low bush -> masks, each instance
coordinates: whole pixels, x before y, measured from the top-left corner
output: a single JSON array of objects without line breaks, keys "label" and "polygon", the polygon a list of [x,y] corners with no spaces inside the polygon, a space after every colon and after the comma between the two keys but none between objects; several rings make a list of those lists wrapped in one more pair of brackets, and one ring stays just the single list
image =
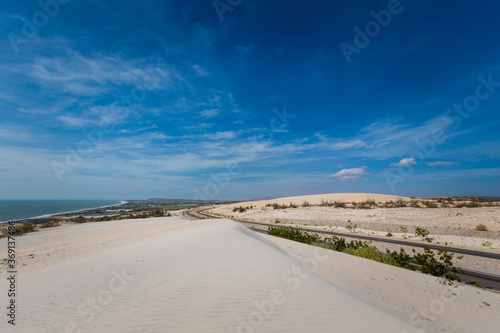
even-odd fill
[{"label": "low bush", "polygon": [[486,226],[487,225],[482,224],[479,224],[476,226],[476,230],[479,231],[488,231],[488,230]]},{"label": "low bush", "polygon": [[78,223],[86,223],[87,221],[87,219],[86,218],[82,216],[77,216],[79,217],[75,217],[73,220],[73,222]]},{"label": "low bush", "polygon": [[452,261],[454,255],[449,252],[448,248],[442,249],[437,252],[438,257],[429,248],[425,248],[423,254],[412,250],[415,254],[411,257],[402,247],[399,252],[396,251],[390,252],[387,248],[386,253],[381,252],[374,246],[369,245],[367,241],[356,241],[346,242],[345,238],[341,238],[334,236],[321,240],[319,235],[293,228],[269,226],[268,234],[317,246],[324,248],[365,258],[408,269],[421,271],[423,273],[446,278],[450,280],[461,281],[456,274],[459,270],[454,267]]},{"label": "low bush", "polygon": [[368,246],[364,247],[354,248],[349,247],[344,250],[343,252],[349,254],[380,262],[383,262],[384,258],[384,256],[376,247],[372,246]]},{"label": "low bush", "polygon": [[351,224],[351,220],[348,220],[348,224],[346,225],[346,229],[349,230],[349,231],[354,233],[356,231],[357,225],[358,224],[352,223]]},{"label": "low bush", "polygon": [[333,203],[332,203],[328,201],[324,201],[326,200],[322,199],[319,205],[320,206],[333,206]]},{"label": "low bush", "polygon": [[419,202],[420,201],[413,199],[408,203],[408,206],[415,208],[420,208]]},{"label": "low bush", "polygon": [[274,209],[286,209],[290,207],[294,208],[298,207],[294,204],[290,203],[290,206],[289,206],[285,204],[279,205],[281,204],[275,203],[271,203],[273,204],[267,204],[266,207],[272,207]]},{"label": "low bush", "polygon": [[420,202],[423,204],[421,205],[423,205],[427,208],[438,208],[438,204],[436,202],[429,200],[424,200]]},{"label": "low bush", "polygon": [[389,251],[389,249],[386,249],[386,252],[383,258],[383,262],[394,266],[401,267],[414,270],[414,267],[410,264],[411,256],[407,254],[403,248],[400,248],[400,252],[393,251],[393,252]]},{"label": "low bush", "polygon": [[425,228],[417,227],[415,227],[415,236],[418,237],[422,237],[423,239],[423,240],[429,235],[429,231]]},{"label": "low bush", "polygon": [[245,208],[241,206],[239,207],[235,207],[233,208],[233,212],[238,212],[242,213],[246,211],[246,208]]},{"label": "low bush", "polygon": [[439,257],[436,259],[434,253],[428,248],[424,248],[424,254],[416,254],[412,257],[417,269],[425,274],[444,277],[450,280],[455,280],[460,281],[459,277],[455,274],[459,271],[451,266],[453,266],[452,260],[454,255],[446,248],[438,250]]},{"label": "low bush", "polygon": [[[2,229],[2,233],[0,238],[9,236],[9,235],[13,236],[22,235],[31,232],[35,231],[35,225],[32,223],[27,222],[27,223],[16,224],[15,226],[9,226]],[[9,229],[10,227],[11,231],[9,233]]]},{"label": "low bush", "polygon": [[53,220],[48,222],[47,222],[40,225],[40,228],[48,228],[60,226],[60,225],[59,221]]},{"label": "low bush", "polygon": [[308,244],[312,244],[316,242],[320,239],[319,235],[312,233],[293,228],[269,226],[268,234],[271,235],[292,240]]},{"label": "low bush", "polygon": [[154,210],[153,210],[150,215],[154,217],[160,217],[164,216],[164,210],[158,208]]},{"label": "low bush", "polygon": [[407,207],[407,202],[401,199],[399,199],[394,202],[394,207],[396,208]]}]

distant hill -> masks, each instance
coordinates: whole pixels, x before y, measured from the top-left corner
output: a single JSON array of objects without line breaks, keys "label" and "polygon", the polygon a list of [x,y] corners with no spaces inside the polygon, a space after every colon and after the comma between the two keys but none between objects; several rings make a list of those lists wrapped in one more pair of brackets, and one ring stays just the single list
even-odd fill
[{"label": "distant hill", "polygon": [[181,199],[177,199],[157,198],[148,198],[150,199],[142,200],[125,200],[129,203],[136,204],[141,204],[148,203],[152,204],[165,203],[181,203],[186,204],[195,203],[199,204],[200,203],[206,204],[219,203],[233,203],[238,202],[240,201],[232,200],[233,201],[227,200],[203,200]]},{"label": "distant hill", "polygon": [[500,201],[500,197],[490,196],[479,196],[478,198],[490,201]]}]

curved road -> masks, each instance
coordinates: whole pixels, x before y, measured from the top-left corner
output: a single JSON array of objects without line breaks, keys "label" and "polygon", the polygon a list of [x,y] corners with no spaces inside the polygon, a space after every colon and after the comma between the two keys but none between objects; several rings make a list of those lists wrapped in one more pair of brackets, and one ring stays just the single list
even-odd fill
[{"label": "curved road", "polygon": [[[289,228],[300,229],[306,231],[320,234],[333,235],[342,237],[355,238],[401,245],[422,248],[428,248],[436,250],[448,248],[450,252],[475,256],[485,258],[500,259],[500,254],[496,253],[481,251],[442,246],[433,244],[426,244],[378,237],[362,235],[341,233],[314,229],[285,226]],[[466,269],[462,269],[463,273],[459,273],[457,274],[464,283],[472,284],[475,282],[492,290],[500,291],[500,276],[482,272]],[[275,224],[271,224],[259,222],[252,222],[243,220],[233,219],[232,220],[249,225],[251,225],[253,230],[257,232],[267,233],[267,227],[270,226],[276,226]],[[194,218],[201,219],[213,218],[217,219],[221,217],[213,216],[196,209],[185,211]],[[266,229],[253,228],[254,225],[266,227]]]}]

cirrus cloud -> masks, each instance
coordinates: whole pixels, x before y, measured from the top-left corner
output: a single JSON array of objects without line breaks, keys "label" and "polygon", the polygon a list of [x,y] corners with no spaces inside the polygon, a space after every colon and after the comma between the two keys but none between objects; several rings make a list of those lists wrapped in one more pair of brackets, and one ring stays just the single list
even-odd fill
[{"label": "cirrus cloud", "polygon": [[402,160],[397,163],[391,163],[390,166],[398,167],[401,166],[406,166],[413,165],[417,164],[416,160],[413,158],[403,158]]},{"label": "cirrus cloud", "polygon": [[461,164],[457,162],[445,161],[436,161],[434,162],[427,162],[426,164],[429,166],[451,166],[457,165]]},{"label": "cirrus cloud", "polygon": [[341,181],[353,181],[358,179],[362,176],[368,175],[369,174],[365,172],[366,166],[356,168],[344,169],[334,174],[329,175],[328,177],[335,177],[339,179]]}]

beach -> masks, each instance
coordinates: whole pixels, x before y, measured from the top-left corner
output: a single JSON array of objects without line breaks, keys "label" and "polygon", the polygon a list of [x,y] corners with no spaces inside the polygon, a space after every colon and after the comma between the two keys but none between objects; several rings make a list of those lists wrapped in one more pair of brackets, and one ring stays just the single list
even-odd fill
[{"label": "beach", "polygon": [[[476,325],[493,330],[498,318],[499,296],[488,292],[477,292],[469,286],[453,286],[442,284],[441,279],[302,244],[255,233],[235,222],[225,219],[193,221],[176,217],[165,217],[80,224],[68,224],[17,237],[17,272],[18,285],[16,326],[8,325],[6,318],[1,325],[10,331],[27,332],[311,332],[339,331],[352,332],[397,332],[440,331],[435,327],[446,328],[446,332],[469,332]],[[431,306],[442,298],[447,301],[440,314],[424,327],[420,321],[426,314],[412,318],[412,307],[421,304]],[[459,312],[468,313],[466,326],[460,325],[462,319],[450,321]],[[2,279],[2,290],[8,287],[6,279]],[[6,238],[0,241],[2,249],[6,247]]]}]

